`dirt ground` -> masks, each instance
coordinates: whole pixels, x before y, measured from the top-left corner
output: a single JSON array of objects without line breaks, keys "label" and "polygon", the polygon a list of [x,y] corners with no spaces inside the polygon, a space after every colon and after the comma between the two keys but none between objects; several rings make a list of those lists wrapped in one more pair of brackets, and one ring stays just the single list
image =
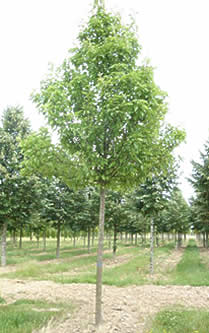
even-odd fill
[{"label": "dirt ground", "polygon": [[[133,286],[121,288],[110,286],[103,286],[103,315],[104,323],[98,332],[103,333],[142,333],[146,332],[146,326],[149,322],[149,318],[163,308],[169,305],[180,305],[188,307],[203,308],[209,309],[209,287],[173,286],[160,286],[152,285],[150,279],[150,285],[140,286]],[[49,281],[28,281],[1,279],[1,296],[9,303],[19,299],[27,298],[32,299],[43,299],[54,302],[68,302],[75,305],[75,309],[73,313],[68,315],[59,322],[52,322],[46,327],[35,333],[92,333],[96,332],[94,325],[95,297],[95,285],[87,284],[59,284]],[[156,267],[157,270],[155,274],[158,278],[171,269],[178,263],[182,255],[182,250],[176,250],[165,260],[159,258]],[[108,259],[105,265],[112,267],[129,259],[129,255],[120,257],[116,261],[111,263]]]},{"label": "dirt ground", "polygon": [[[99,332],[106,333],[120,332],[121,333],[140,333],[145,332],[145,323],[149,321],[149,317],[156,313],[162,308],[168,305],[182,305],[188,307],[204,308],[208,309],[209,305],[209,287],[171,286],[161,286],[148,285],[144,286],[133,286],[124,288],[120,288],[108,286],[103,286],[103,305],[104,323]],[[35,299],[44,299],[49,301],[58,302],[62,301],[76,304],[75,311],[60,322],[50,324],[45,328],[38,333],[91,333],[96,332],[94,326],[95,290],[95,286],[90,284],[76,284],[64,285],[58,284],[48,281],[32,281],[10,280],[1,280],[1,297],[5,298],[9,303],[15,300],[24,298]]]}]

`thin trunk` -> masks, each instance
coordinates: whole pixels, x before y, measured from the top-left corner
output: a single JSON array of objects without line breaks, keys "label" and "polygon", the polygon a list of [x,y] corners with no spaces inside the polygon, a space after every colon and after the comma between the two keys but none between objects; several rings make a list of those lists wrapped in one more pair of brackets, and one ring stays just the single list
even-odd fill
[{"label": "thin trunk", "polygon": [[109,232],[108,235],[108,245],[109,249],[111,249],[112,237],[111,232]]},{"label": "thin trunk", "polygon": [[178,232],[178,248],[180,248],[182,244],[182,237],[181,232]]},{"label": "thin trunk", "polygon": [[123,240],[123,233],[121,231],[120,236],[121,243]]},{"label": "thin trunk", "polygon": [[133,245],[133,238],[134,234],[132,232],[131,234],[131,245]]},{"label": "thin trunk", "polygon": [[90,246],[91,234],[91,230],[89,226],[88,229],[88,253],[90,253]]},{"label": "thin trunk", "polygon": [[135,235],[135,246],[137,246],[138,242],[137,232]]},{"label": "thin trunk", "polygon": [[1,266],[4,267],[6,266],[6,240],[7,226],[7,222],[4,222],[2,226],[1,241]]},{"label": "thin trunk", "polygon": [[33,239],[33,235],[31,225],[29,228],[29,233],[30,241],[34,240]]},{"label": "thin trunk", "polygon": [[157,231],[156,234],[156,247],[159,247],[159,235]]},{"label": "thin trunk", "polygon": [[99,224],[98,245],[97,260],[97,264],[96,271],[97,269],[96,280],[96,309],[95,316],[96,326],[100,325],[102,321],[102,281],[103,261],[103,253],[104,233],[104,228],[105,208],[105,189],[101,187],[100,192],[100,203],[99,220]]},{"label": "thin trunk", "polygon": [[125,236],[125,243],[127,243],[128,237],[128,233],[126,231]]},{"label": "thin trunk", "polygon": [[86,236],[83,236],[83,246],[85,249],[86,245]]},{"label": "thin trunk", "polygon": [[184,235],[184,242],[186,242],[187,236],[185,232]]},{"label": "thin trunk", "polygon": [[13,246],[16,247],[16,230],[13,230],[12,234],[13,242]]},{"label": "thin trunk", "polygon": [[95,236],[95,230],[93,228],[92,233],[92,248],[94,246]]},{"label": "thin trunk", "polygon": [[116,255],[117,245],[117,230],[115,226],[114,225],[114,229],[113,244],[113,255],[115,256]]},{"label": "thin trunk", "polygon": [[77,237],[73,236],[73,246],[75,249],[76,245],[76,238]]},{"label": "thin trunk", "polygon": [[208,231],[206,231],[205,236],[206,236],[205,243],[205,247],[208,248]]},{"label": "thin trunk", "polygon": [[60,241],[61,229],[61,225],[59,221],[57,228],[57,241],[56,254],[56,258],[59,258],[60,254]]},{"label": "thin trunk", "polygon": [[39,237],[40,239],[39,231],[37,231],[37,236],[36,234],[37,240],[37,248],[39,248]]},{"label": "thin trunk", "polygon": [[23,232],[23,228],[21,224],[20,228],[20,232],[19,243],[19,249],[22,249],[22,242]]},{"label": "thin trunk", "polygon": [[43,250],[45,253],[46,249],[46,229],[44,229],[43,234]]},{"label": "thin trunk", "polygon": [[161,233],[162,243],[164,244],[165,239],[164,236],[164,232]]},{"label": "thin trunk", "polygon": [[154,222],[152,217],[151,221],[150,230],[150,274],[153,274],[154,272]]},{"label": "thin trunk", "polygon": [[204,249],[206,245],[205,238],[205,232],[203,232],[203,245]]}]

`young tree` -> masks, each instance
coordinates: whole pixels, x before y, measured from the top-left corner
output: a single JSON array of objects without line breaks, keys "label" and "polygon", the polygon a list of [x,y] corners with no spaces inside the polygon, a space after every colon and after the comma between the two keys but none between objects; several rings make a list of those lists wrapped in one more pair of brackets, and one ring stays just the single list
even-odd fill
[{"label": "young tree", "polygon": [[141,48],[138,42],[133,24],[126,26],[122,24],[120,16],[105,12],[104,1],[96,1],[94,11],[87,24],[79,34],[78,39],[78,46],[72,50],[70,55],[54,73],[50,73],[49,78],[42,82],[40,92],[33,94],[33,100],[47,119],[52,128],[57,130],[62,147],[71,158],[69,165],[69,175],[71,166],[77,166],[77,182],[89,185],[98,186],[100,191],[99,238],[97,266],[96,303],[96,325],[100,325],[102,318],[101,304],[102,292],[102,268],[104,225],[105,203],[105,196],[106,190],[133,186],[147,176],[153,165],[160,167],[163,163],[159,159],[159,152],[165,152],[169,144],[178,136],[178,143],[184,136],[181,131],[171,129],[162,140],[160,130],[167,108],[165,101],[165,95],[154,82],[152,67],[147,64],[137,66],[137,60]]}]

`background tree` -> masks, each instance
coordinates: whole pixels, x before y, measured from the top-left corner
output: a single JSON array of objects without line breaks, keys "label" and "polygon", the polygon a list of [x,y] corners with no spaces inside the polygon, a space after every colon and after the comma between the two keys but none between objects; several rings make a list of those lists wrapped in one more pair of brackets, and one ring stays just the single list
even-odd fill
[{"label": "background tree", "polygon": [[192,177],[190,181],[192,184],[196,194],[195,199],[195,206],[197,211],[199,224],[201,222],[201,228],[204,234],[204,245],[208,246],[209,219],[209,142],[208,140],[204,146],[204,151],[200,153],[200,162],[192,161],[193,168]]},{"label": "background tree", "polygon": [[18,142],[30,133],[30,126],[28,121],[24,118],[23,109],[20,107],[9,107],[3,112],[2,123],[0,130],[0,183],[1,187],[0,198],[0,224],[2,229],[1,240],[1,265],[6,266],[6,235],[8,223],[22,223],[30,213],[34,202],[35,202],[35,195],[37,188],[36,181],[33,177],[29,180],[20,174],[20,164],[23,159],[23,155]]}]

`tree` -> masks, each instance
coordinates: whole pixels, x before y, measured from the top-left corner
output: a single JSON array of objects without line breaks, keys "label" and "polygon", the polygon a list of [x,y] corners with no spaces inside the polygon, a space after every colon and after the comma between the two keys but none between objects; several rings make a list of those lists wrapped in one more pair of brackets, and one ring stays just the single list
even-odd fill
[{"label": "tree", "polygon": [[0,183],[1,187],[0,198],[0,224],[2,228],[1,243],[1,265],[6,266],[6,236],[8,224],[15,223],[23,221],[30,212],[34,204],[36,189],[37,191],[36,181],[33,177],[29,180],[20,175],[20,164],[23,159],[23,155],[19,144],[19,140],[25,137],[29,133],[30,129],[29,122],[24,118],[23,109],[20,107],[9,107],[3,112],[2,125],[0,129]]},{"label": "tree", "polygon": [[191,182],[194,188],[196,196],[195,199],[195,206],[197,211],[198,219],[199,223],[202,225],[201,230],[206,233],[206,246],[208,246],[209,219],[209,139],[204,146],[204,152],[200,152],[200,162],[198,162],[192,161],[193,168],[192,177],[189,181]]},{"label": "tree", "polygon": [[107,189],[127,188],[133,186],[147,176],[153,165],[160,168],[163,163],[159,159],[159,151],[164,152],[170,143],[174,132],[180,140],[184,137],[181,131],[171,129],[164,139],[160,134],[161,127],[167,108],[165,100],[166,96],[155,83],[153,77],[153,68],[146,63],[140,66],[137,65],[137,59],[141,48],[138,42],[133,24],[126,26],[121,23],[121,18],[105,11],[103,1],[96,1],[94,11],[87,24],[78,36],[78,46],[71,51],[70,55],[56,71],[50,74],[46,80],[41,82],[40,93],[34,93],[32,99],[47,119],[52,128],[57,130],[62,148],[70,156],[69,171],[72,166],[76,167],[77,174],[76,178],[80,183],[100,187],[99,239],[97,265],[96,306],[96,325],[100,325],[102,318],[101,304],[102,290],[102,267],[105,203],[105,194]]}]

